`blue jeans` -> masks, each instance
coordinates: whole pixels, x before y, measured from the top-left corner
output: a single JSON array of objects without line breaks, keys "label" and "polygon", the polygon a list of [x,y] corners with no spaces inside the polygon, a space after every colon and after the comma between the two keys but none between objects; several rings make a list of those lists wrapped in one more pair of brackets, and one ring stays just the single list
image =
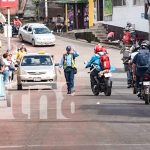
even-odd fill
[{"label": "blue jeans", "polygon": [[74,87],[74,72],[73,68],[69,67],[67,67],[64,71],[65,76],[66,80],[67,86],[68,91],[71,91]]},{"label": "blue jeans", "polygon": [[9,70],[6,70],[3,72],[4,78],[3,77],[4,83],[8,83],[9,81]]},{"label": "blue jeans", "polygon": [[132,80],[132,74],[130,70],[128,70],[127,73],[127,84],[131,84]]}]

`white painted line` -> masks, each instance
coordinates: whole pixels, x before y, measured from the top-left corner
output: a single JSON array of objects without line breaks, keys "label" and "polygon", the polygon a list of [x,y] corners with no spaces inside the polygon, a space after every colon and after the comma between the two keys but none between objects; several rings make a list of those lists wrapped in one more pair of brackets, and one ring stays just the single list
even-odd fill
[{"label": "white painted line", "polygon": [[58,145],[19,145],[5,146],[0,146],[0,150],[2,147],[3,149],[14,148],[19,148],[30,147],[28,148],[33,147],[76,147],[79,146],[77,147],[82,146],[126,146],[124,147],[131,146],[135,146],[133,147],[138,146],[150,146],[150,144],[81,144],[73,145],[75,144],[69,145],[62,145],[56,144]]}]

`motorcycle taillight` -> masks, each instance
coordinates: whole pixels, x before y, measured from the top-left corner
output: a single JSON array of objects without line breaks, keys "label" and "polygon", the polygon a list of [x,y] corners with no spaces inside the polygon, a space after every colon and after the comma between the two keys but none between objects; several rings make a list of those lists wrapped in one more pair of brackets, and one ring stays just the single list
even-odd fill
[{"label": "motorcycle taillight", "polygon": [[150,75],[149,74],[145,74],[143,78],[144,81],[150,81]]}]

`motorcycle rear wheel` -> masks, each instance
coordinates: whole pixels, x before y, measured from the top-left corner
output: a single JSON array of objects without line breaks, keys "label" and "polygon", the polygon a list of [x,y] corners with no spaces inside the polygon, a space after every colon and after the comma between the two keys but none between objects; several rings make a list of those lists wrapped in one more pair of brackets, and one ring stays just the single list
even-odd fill
[{"label": "motorcycle rear wheel", "polygon": [[112,81],[109,79],[108,79],[104,82],[106,82],[106,87],[104,91],[105,96],[111,96],[112,88]]}]

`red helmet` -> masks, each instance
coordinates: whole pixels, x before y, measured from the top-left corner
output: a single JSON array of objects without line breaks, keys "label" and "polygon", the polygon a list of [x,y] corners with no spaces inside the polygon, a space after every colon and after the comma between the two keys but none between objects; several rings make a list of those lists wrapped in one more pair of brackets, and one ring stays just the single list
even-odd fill
[{"label": "red helmet", "polygon": [[95,54],[96,53],[100,52],[101,47],[99,46],[101,45],[96,45],[94,49]]},{"label": "red helmet", "polygon": [[107,51],[105,47],[101,47],[101,51],[105,53],[107,53]]}]

